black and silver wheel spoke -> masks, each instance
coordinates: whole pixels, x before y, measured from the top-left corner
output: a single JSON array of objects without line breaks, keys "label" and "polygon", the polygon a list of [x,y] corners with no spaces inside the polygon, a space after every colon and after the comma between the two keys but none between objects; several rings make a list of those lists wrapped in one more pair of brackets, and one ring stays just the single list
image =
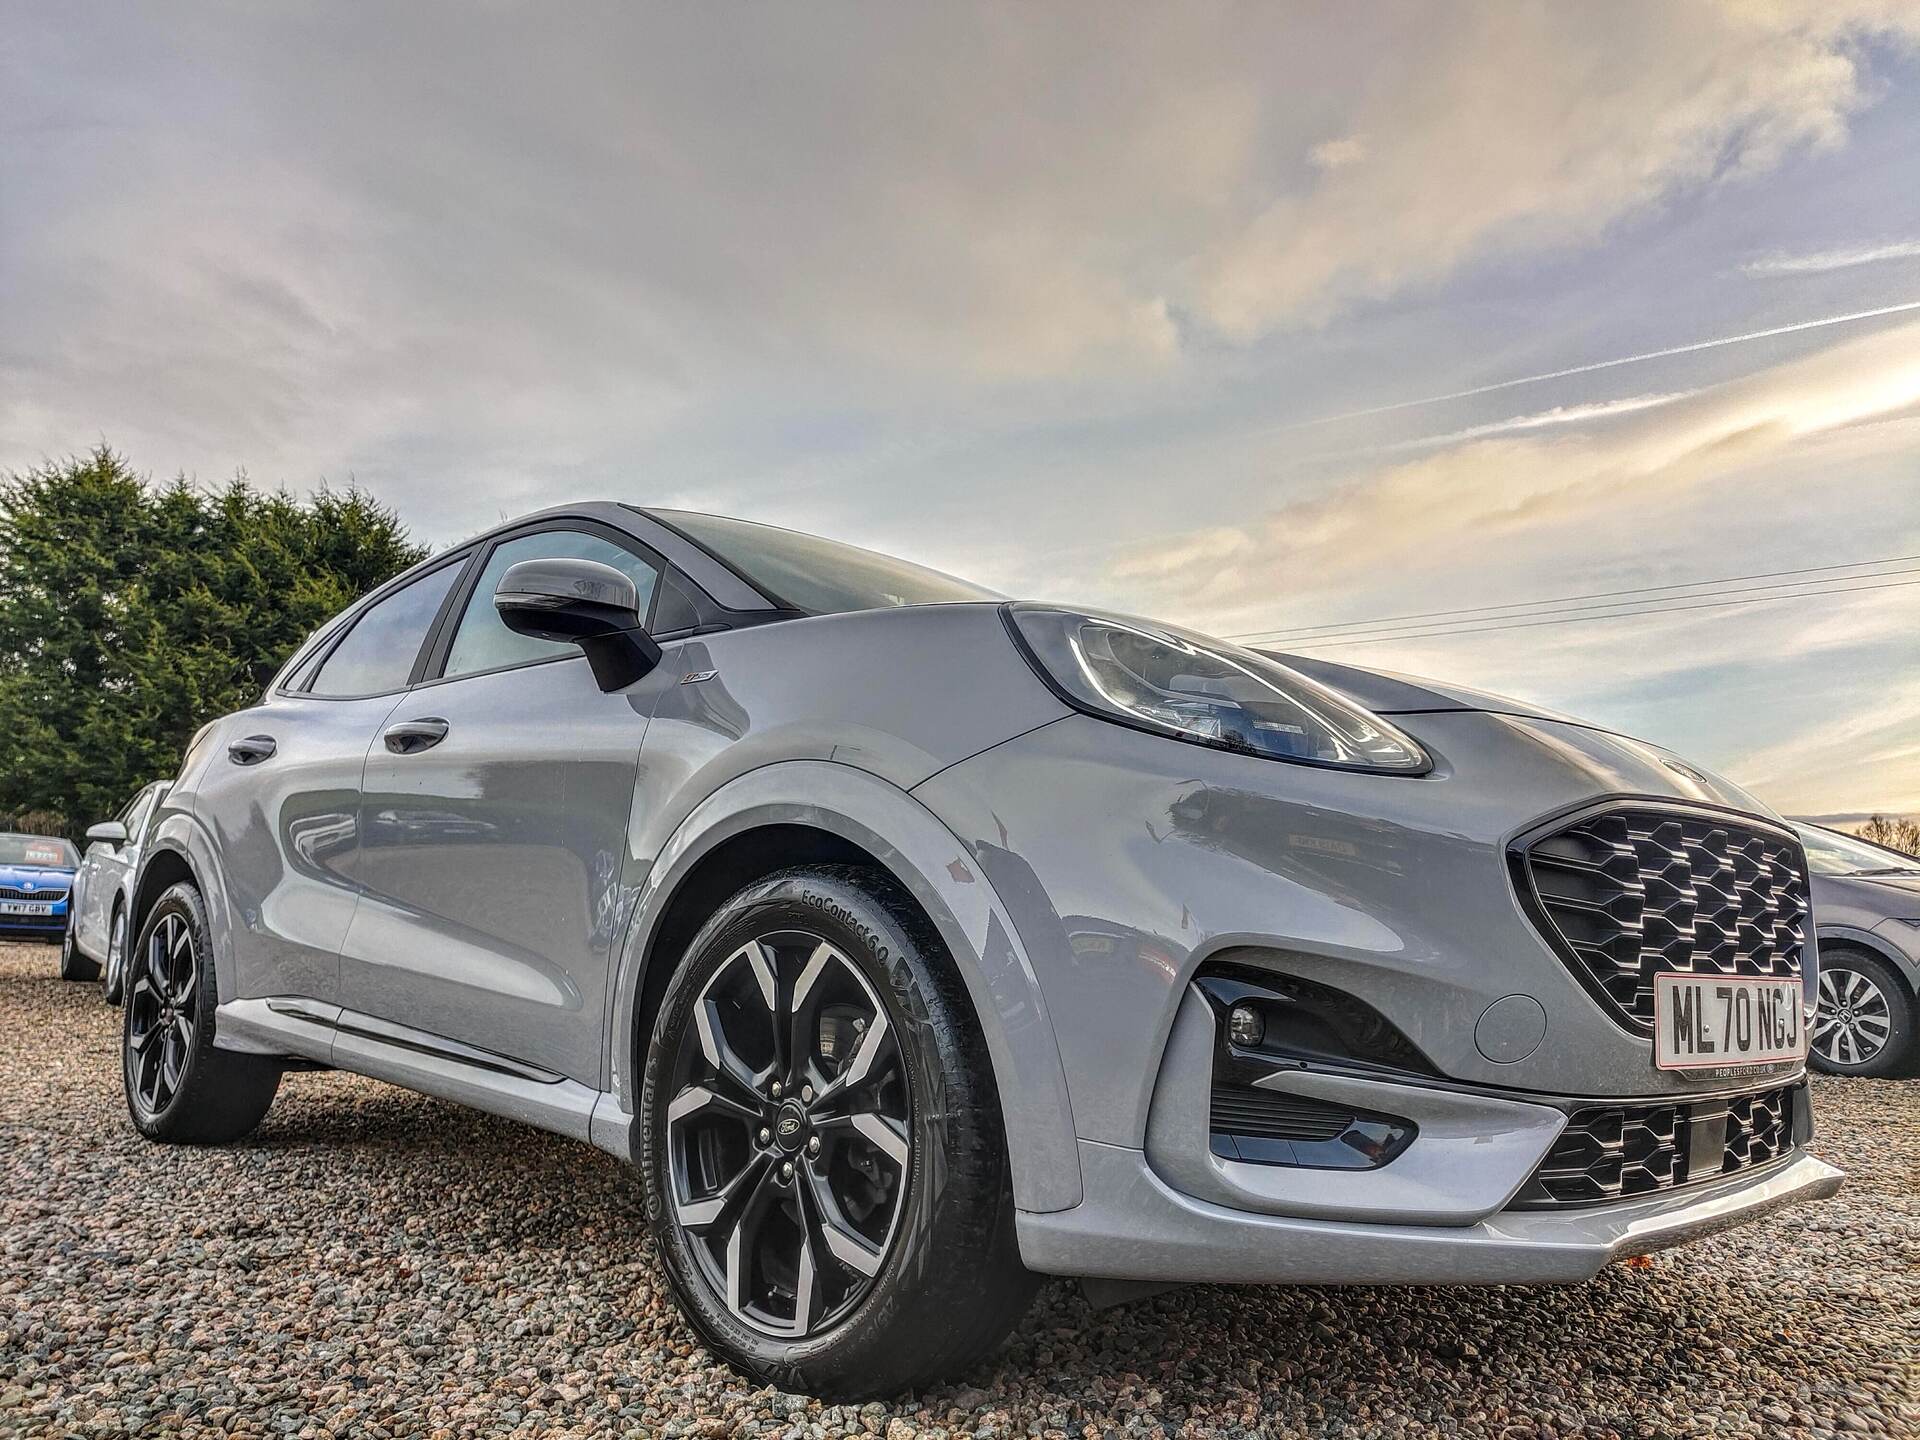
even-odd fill
[{"label": "black and silver wheel spoke", "polygon": [[153,1115],[166,1108],[183,1083],[192,1058],[196,1021],[197,964],[190,931],[180,915],[164,914],[148,935],[124,998],[128,1011],[126,1026],[127,1074],[130,1091],[146,1114]]},{"label": "black and silver wheel spoke", "polygon": [[785,931],[765,934],[736,949],[709,977],[691,1007],[693,1023],[678,1044],[673,1097],[665,1113],[674,1217],[713,1290],[737,1318],[771,1334],[793,1339],[823,1330],[860,1303],[884,1266],[907,1187],[911,1157],[910,1089],[896,1031],[873,985],[838,948],[816,935]]},{"label": "black and silver wheel spoke", "polygon": [[872,1243],[847,1221],[829,1180],[809,1164],[807,1168],[807,1198],[803,1205],[810,1213],[811,1229],[817,1236],[821,1248],[840,1266],[862,1278],[870,1278],[876,1275],[885,1257],[885,1246]]}]

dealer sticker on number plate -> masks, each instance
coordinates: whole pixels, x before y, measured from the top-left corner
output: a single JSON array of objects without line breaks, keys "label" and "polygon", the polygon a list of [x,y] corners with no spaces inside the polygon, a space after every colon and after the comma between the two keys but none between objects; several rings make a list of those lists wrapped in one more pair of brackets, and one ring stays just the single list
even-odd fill
[{"label": "dealer sticker on number plate", "polygon": [[1799,980],[1690,975],[1664,973],[1654,976],[1656,1067],[1669,1070],[1739,1072],[1803,1060],[1806,1050]]}]

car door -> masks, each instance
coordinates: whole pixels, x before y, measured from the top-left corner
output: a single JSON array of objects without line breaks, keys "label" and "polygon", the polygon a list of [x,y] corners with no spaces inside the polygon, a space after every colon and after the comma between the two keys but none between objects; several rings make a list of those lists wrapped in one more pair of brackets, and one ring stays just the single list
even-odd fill
[{"label": "car door", "polygon": [[76,884],[74,921],[77,941],[83,952],[104,959],[107,954],[112,908],[135,857],[139,837],[157,791],[157,783],[143,787],[115,819],[126,831],[127,839],[117,844],[97,840],[88,846]]},{"label": "car door", "polygon": [[423,660],[428,641],[461,576],[466,556],[460,555],[378,596],[258,705],[227,718],[192,803],[216,851],[231,913],[232,977],[223,976],[222,1000],[295,996],[328,1005],[337,999],[340,948],[359,897],[353,871],[361,780],[366,758]]},{"label": "car door", "polygon": [[362,896],[341,955],[341,1003],[347,1010],[383,1023],[378,1036],[431,1052],[448,1041],[597,1088],[607,973],[627,915],[620,888],[640,744],[657,690],[655,676],[617,693],[603,693],[579,648],[514,634],[501,622],[493,606],[494,587],[510,564],[537,558],[585,558],[616,566],[634,578],[645,615],[664,565],[646,547],[610,528],[569,520],[495,538],[469,580],[425,681],[394,712],[366,763],[356,869]]},{"label": "car door", "polygon": [[[95,840],[88,844],[76,871],[70,895],[69,914],[76,947],[84,954],[97,958],[104,958],[106,941],[105,897],[112,883],[102,875],[103,863],[115,850],[108,842]],[[123,821],[130,810],[129,806],[115,818]]]}]

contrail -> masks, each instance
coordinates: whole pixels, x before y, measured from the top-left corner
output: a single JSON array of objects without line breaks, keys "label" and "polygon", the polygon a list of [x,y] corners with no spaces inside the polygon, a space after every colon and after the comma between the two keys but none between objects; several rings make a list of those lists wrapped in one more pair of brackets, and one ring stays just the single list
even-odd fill
[{"label": "contrail", "polygon": [[1920,300],[1789,324],[1738,335],[1717,338],[1500,381],[1474,387],[1320,417],[1274,427],[1269,433],[1296,430],[1450,401],[1653,360],[1756,341],[1762,339],[1920,310]]}]

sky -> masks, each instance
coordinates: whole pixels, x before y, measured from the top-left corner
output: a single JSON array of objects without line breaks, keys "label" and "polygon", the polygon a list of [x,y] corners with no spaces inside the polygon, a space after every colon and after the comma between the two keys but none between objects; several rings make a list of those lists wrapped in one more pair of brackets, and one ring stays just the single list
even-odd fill
[{"label": "sky", "polygon": [[1895,0],[1559,5],[436,6],[0,4],[0,471],[34,466],[106,442],[154,477],[369,489],[436,545],[548,503],[603,497],[740,514],[895,552],[1018,595],[1108,606],[1316,655],[1514,693],[1672,746],[1797,815],[1920,812],[1920,8]]}]

